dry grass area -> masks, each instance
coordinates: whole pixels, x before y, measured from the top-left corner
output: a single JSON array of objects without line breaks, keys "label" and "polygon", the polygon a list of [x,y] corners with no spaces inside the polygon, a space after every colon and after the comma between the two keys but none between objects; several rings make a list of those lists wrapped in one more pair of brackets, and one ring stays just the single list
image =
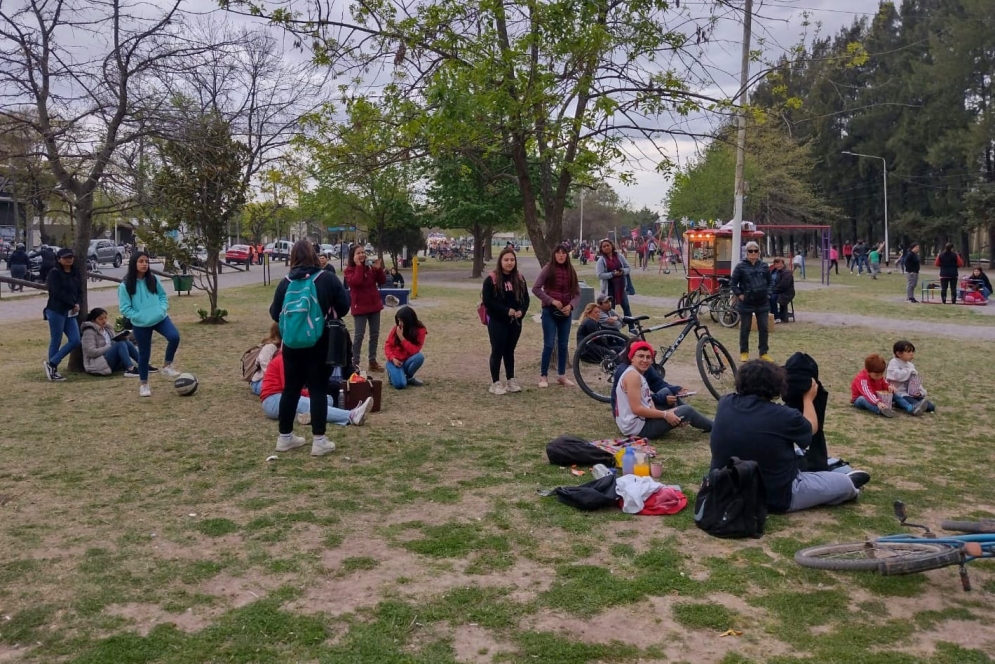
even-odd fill
[{"label": "dry grass area", "polygon": [[[544,444],[564,432],[600,439],[616,433],[608,409],[573,389],[537,390],[540,326],[528,323],[517,354],[524,394],[489,396],[486,331],[476,320],[473,289],[430,284],[415,304],[429,329],[422,388],[384,392],[384,410],[362,427],[332,428],[338,451],[320,460],[292,451],[269,463],[277,431],[239,377],[239,356],[265,332],[270,288],[252,287],[223,291],[230,326],[197,326],[198,298],[174,300],[174,317],[183,337],[177,363],[202,381],[195,397],[177,397],[164,377],[152,376],[153,399],[139,399],[135,379],[72,376],[65,384],[46,383],[40,366],[48,336],[41,322],[5,324],[0,342],[7,376],[0,390],[0,662],[341,662],[345,663],[586,662],[989,662],[995,649],[995,565],[981,562],[970,566],[975,592],[962,594],[955,569],[889,578],[803,570],[791,560],[795,550],[810,543],[849,540],[897,531],[890,503],[903,498],[917,521],[995,514],[989,476],[993,411],[990,344],[914,334],[919,366],[941,409],[936,416],[885,420],[850,409],[848,383],[868,352],[887,354],[895,338],[860,327],[833,331],[805,322],[773,330],[772,351],[778,359],[800,349],[819,360],[830,396],[830,451],[870,471],[874,478],[858,503],[770,519],[768,535],[756,541],[715,541],[695,529],[689,509],[673,517],[630,517],[614,511],[583,513],[536,494],[536,489],[584,481],[545,463]],[[689,429],[658,445],[668,482],[683,485],[691,498],[709,460],[707,438]],[[684,346],[669,373],[705,395],[693,367],[693,346]],[[735,331],[712,329],[735,351]],[[715,401],[700,395],[694,404],[710,415]],[[653,291],[640,275],[637,288]]]}]

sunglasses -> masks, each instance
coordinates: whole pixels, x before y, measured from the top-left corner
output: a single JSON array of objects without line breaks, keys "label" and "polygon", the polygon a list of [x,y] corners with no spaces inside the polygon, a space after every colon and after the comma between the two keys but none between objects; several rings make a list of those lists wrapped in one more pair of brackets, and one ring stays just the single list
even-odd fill
[{"label": "sunglasses", "polygon": [[747,250],[747,253],[751,254],[758,253],[759,253],[759,250],[753,249],[755,250]]}]

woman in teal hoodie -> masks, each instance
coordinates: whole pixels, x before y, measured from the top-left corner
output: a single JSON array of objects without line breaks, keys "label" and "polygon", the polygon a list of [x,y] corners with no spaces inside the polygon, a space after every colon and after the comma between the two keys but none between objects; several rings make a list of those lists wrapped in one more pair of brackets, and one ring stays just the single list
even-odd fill
[{"label": "woman in teal hoodie", "polygon": [[130,319],[139,350],[139,359],[140,397],[151,397],[151,392],[148,382],[149,365],[153,330],[166,337],[167,343],[164,364],[161,371],[165,376],[175,377],[180,373],[171,365],[180,341],[180,335],[168,316],[168,299],[163,287],[152,273],[149,266],[149,255],[140,250],[132,255],[126,275],[118,290],[119,308],[122,315]]}]

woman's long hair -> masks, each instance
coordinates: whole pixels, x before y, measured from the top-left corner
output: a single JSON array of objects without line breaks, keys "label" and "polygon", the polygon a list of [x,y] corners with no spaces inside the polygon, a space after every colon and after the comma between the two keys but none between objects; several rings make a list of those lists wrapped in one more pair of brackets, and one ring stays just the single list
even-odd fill
[{"label": "woman's long hair", "polygon": [[518,302],[524,301],[527,297],[527,286],[518,269],[517,254],[513,248],[506,246],[500,253],[497,259],[497,266],[495,272],[496,280],[492,278],[493,286],[496,295],[500,296],[502,289],[503,278],[505,274],[502,265],[502,259],[507,254],[512,254],[515,258],[515,266],[508,276],[512,281],[514,292]]},{"label": "woman's long hair", "polygon": [[279,347],[282,345],[282,338],[279,327],[279,323],[273,322],[267,336],[262,339],[261,343],[265,345],[271,343]]},{"label": "woman's long hair", "polygon": [[572,266],[570,256],[570,252],[565,244],[559,244],[554,249],[550,258],[550,263],[551,268],[548,273],[545,283],[542,285],[546,291],[555,285],[555,270],[561,265],[556,262],[555,254],[559,251],[563,251],[567,254],[563,266],[569,270],[570,277],[569,282],[569,293],[574,293],[579,288],[579,281],[575,270]]},{"label": "woman's long hair", "polygon": [[290,253],[289,266],[291,268],[302,266],[318,266],[318,262],[317,255],[312,244],[307,240],[298,240],[293,246]]},{"label": "woman's long hair", "polygon": [[611,256],[617,255],[617,249],[613,241],[607,238],[601,239],[598,244],[599,248],[598,255],[605,255],[602,250],[603,243],[608,243],[611,247]]},{"label": "woman's long hair", "polygon": [[947,243],[945,246],[944,253],[953,253],[954,249],[954,244],[952,243]]},{"label": "woman's long hair", "polygon": [[[130,296],[134,296],[136,292],[138,276],[137,267],[138,259],[143,256],[150,262],[149,254],[144,251],[136,251],[131,257],[124,280],[127,292]],[[147,289],[150,294],[157,294],[159,281],[152,272],[151,264],[145,274],[144,281]]]},{"label": "woman's long hair", "polygon": [[403,324],[403,335],[405,339],[411,343],[417,343],[417,330],[425,328],[424,324],[419,320],[415,311],[411,306],[402,306],[395,314],[395,324],[399,323]]}]

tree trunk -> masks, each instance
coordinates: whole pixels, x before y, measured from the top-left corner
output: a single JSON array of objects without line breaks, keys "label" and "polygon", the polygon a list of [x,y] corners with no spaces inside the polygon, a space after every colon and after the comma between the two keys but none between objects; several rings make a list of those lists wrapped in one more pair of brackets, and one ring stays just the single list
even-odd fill
[{"label": "tree trunk", "polygon": [[968,231],[961,231],[960,236],[961,254],[963,258],[965,266],[971,266],[970,237]]},{"label": "tree trunk", "polygon": [[481,276],[483,269],[483,264],[484,242],[487,235],[486,228],[479,225],[474,225],[471,230],[474,240],[473,263],[471,277],[476,279]]},{"label": "tree trunk", "polygon": [[493,242],[494,228],[488,228],[485,235],[484,254],[484,260],[487,261],[493,260]]},{"label": "tree trunk", "polygon": [[990,270],[995,264],[995,223],[988,225],[988,238],[989,260],[988,266]]},{"label": "tree trunk", "polygon": [[209,299],[209,316],[214,317],[218,307],[218,268],[219,260],[217,250],[212,250],[208,256],[207,267],[208,271],[206,279],[207,285],[206,289]]},{"label": "tree trunk", "polygon": [[[76,318],[77,322],[85,320],[88,310],[88,292],[87,263],[86,259],[92,230],[92,190],[88,195],[78,197],[74,216],[75,220],[75,233],[73,250],[77,258],[75,262],[80,275],[82,293],[79,316]],[[84,373],[82,350],[80,346],[70,354],[68,366],[70,372],[77,373]]]},{"label": "tree trunk", "polygon": [[515,164],[519,187],[523,202],[523,209],[525,225],[532,245],[533,251],[540,264],[543,268],[552,256],[552,247],[560,241],[561,223],[545,232],[539,217],[534,190],[529,168],[528,156],[524,137],[514,136],[513,159]]}]

